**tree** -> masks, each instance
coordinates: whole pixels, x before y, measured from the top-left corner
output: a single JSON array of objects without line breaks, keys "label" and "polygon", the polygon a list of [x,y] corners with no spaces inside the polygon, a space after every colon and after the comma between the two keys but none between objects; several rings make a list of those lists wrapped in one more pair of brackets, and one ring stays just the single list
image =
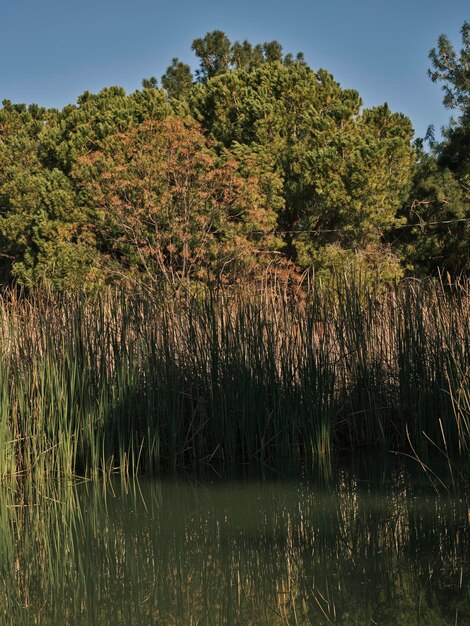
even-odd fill
[{"label": "tree", "polygon": [[409,188],[414,157],[411,122],[404,116],[392,113],[386,105],[361,112],[361,101],[356,91],[343,89],[325,69],[314,72],[302,62],[283,63],[274,60],[251,70],[236,70],[210,79],[193,89],[190,100],[190,109],[219,145],[225,148],[256,154],[255,164],[262,160],[270,169],[271,180],[282,181],[281,189],[276,185],[278,221],[278,228],[284,239],[284,252],[303,268],[314,266],[319,272],[367,266],[380,273],[381,263],[386,262],[382,272],[388,277],[401,274],[399,260],[383,242],[383,233],[401,221],[396,214],[405,200]]},{"label": "tree", "polygon": [[445,35],[441,35],[438,39],[438,46],[430,51],[429,55],[433,68],[428,71],[429,75],[433,82],[439,81],[443,82],[442,88],[444,92],[444,97],[443,102],[446,107],[453,109],[457,108],[464,112],[470,107],[470,23],[465,21],[461,29],[462,43],[463,46],[458,56],[449,40]]},{"label": "tree", "polygon": [[157,89],[158,87],[158,82],[156,78],[157,77],[152,76],[151,77],[147,79],[147,78],[142,80],[142,87],[145,89],[150,89],[154,88]]},{"label": "tree", "polygon": [[432,81],[441,81],[444,94],[443,102],[446,107],[457,110],[461,113],[457,120],[451,120],[450,124],[443,132],[444,139],[441,144],[437,146],[437,151],[440,165],[447,167],[455,174],[465,192],[466,197],[470,202],[470,23],[465,21],[461,29],[462,47],[459,56],[455,51],[449,40],[443,34],[439,37],[437,50],[433,48],[429,54],[433,67],[429,72]]},{"label": "tree", "polygon": [[54,124],[46,125],[40,135],[40,140],[44,150],[48,152],[50,163],[66,173],[70,172],[74,164],[82,155],[98,150],[101,144],[109,136],[137,126],[147,119],[153,118],[160,119],[172,112],[165,92],[153,86],[128,95],[122,87],[112,87],[104,89],[96,95],[86,91],[79,97],[76,105],[68,105],[59,113]]},{"label": "tree", "polygon": [[144,281],[150,286],[166,284],[175,289],[192,281],[223,280],[237,280],[269,263],[269,253],[276,243],[272,234],[276,216],[267,206],[256,179],[247,179],[239,174],[237,161],[228,152],[218,157],[194,120],[169,117],[161,121],[149,120],[137,128],[109,137],[100,150],[82,158],[72,173],[81,190],[83,200],[95,217],[95,238],[103,242],[102,254],[109,258],[108,271],[118,279]]},{"label": "tree", "polygon": [[95,269],[103,264],[98,251],[99,245],[88,225],[95,223],[95,215],[82,205],[70,172],[81,156],[98,149],[108,136],[137,125],[145,119],[163,117],[171,111],[164,92],[154,88],[143,90],[129,96],[121,88],[109,88],[96,95],[85,93],[79,99],[77,107],[71,105],[60,111],[48,110],[35,106],[13,105],[6,100],[0,114],[0,274],[2,281],[15,279],[26,285],[45,280],[57,288],[79,287],[98,288],[102,277]]},{"label": "tree", "polygon": [[[449,148],[439,146],[439,168],[453,154],[456,164],[447,163],[449,174],[442,178],[423,158],[416,170],[411,124],[405,116],[391,112],[387,105],[363,110],[358,92],[342,88],[327,71],[308,68],[302,55],[284,54],[278,41],[254,45],[247,41],[231,43],[223,31],[214,31],[192,43],[201,64],[194,82],[189,66],[174,58],[162,78],[162,90],[154,77],[145,80],[142,89],[129,95],[120,87],[110,87],[96,94],[86,92],[73,104],[58,112],[6,103],[0,113],[0,240],[4,271],[32,283],[43,273],[53,276],[56,285],[91,284],[97,268],[104,268],[99,280],[142,280],[179,284],[211,278],[230,280],[255,274],[282,255],[301,269],[313,267],[327,277],[333,269],[372,272],[389,279],[401,275],[399,252],[405,249],[409,265],[416,265],[425,249],[423,240],[401,238],[399,246],[392,250],[390,234],[408,218],[412,225],[426,206],[426,219],[442,209],[438,185],[457,198],[450,175],[465,194],[465,110],[461,117],[462,141],[457,143],[457,126],[447,136]],[[413,172],[417,195],[405,204]],[[441,237],[435,250],[455,245]],[[462,215],[462,204],[458,204],[449,214]],[[463,82],[459,79],[458,101],[462,104]],[[438,70],[444,77],[443,58]],[[424,197],[436,192],[431,203]],[[435,183],[423,184],[426,175]]]},{"label": "tree", "polygon": [[[200,82],[205,83],[208,79],[225,74],[233,70],[240,69],[248,71],[255,69],[264,63],[282,63],[288,65],[294,62],[304,63],[303,53],[297,53],[295,60],[292,54],[283,55],[281,44],[275,40],[261,44],[253,45],[245,39],[242,43],[237,41],[232,44],[224,32],[216,30],[206,34],[203,38],[195,39],[192,44],[192,49],[200,61],[200,68],[195,72]],[[178,60],[173,59],[173,64]]]},{"label": "tree", "polygon": [[444,94],[443,102],[446,107],[457,110],[460,114],[457,120],[452,119],[447,128],[443,129],[443,138],[441,142],[431,142],[431,151],[427,155],[421,146],[418,151],[419,157],[414,170],[413,187],[404,211],[411,227],[403,231],[400,238],[410,270],[425,274],[445,270],[455,276],[469,270],[470,262],[470,24],[465,21],[461,30],[463,47],[458,55],[445,35],[439,36],[437,48],[432,49],[429,55],[433,67],[428,71],[432,81],[442,81]]},{"label": "tree", "polygon": [[196,73],[200,81],[203,82],[215,76],[228,72],[230,67],[231,53],[231,44],[226,34],[219,30],[215,30],[206,34],[204,38],[197,38],[192,43],[192,49],[200,61],[200,66]]},{"label": "tree", "polygon": [[404,257],[408,266],[408,270],[414,274],[423,275],[435,274],[443,270],[454,276],[458,275],[468,269],[469,257],[469,223],[464,220],[468,214],[468,206],[462,188],[454,174],[446,167],[440,166],[434,153],[426,153],[421,147],[414,171],[412,192],[403,213],[407,218],[407,227],[397,233],[400,237]]},{"label": "tree", "polygon": [[4,281],[14,278],[21,283],[29,285],[45,280],[54,287],[59,289],[84,285],[87,281],[95,282],[91,275],[94,255],[89,244],[82,235],[82,229],[86,220],[80,209],[71,182],[63,172],[48,163],[48,152],[44,150],[40,140],[44,128],[55,123],[58,113],[34,106],[28,107],[4,102],[4,107],[0,112],[0,241],[2,277]]},{"label": "tree", "polygon": [[280,43],[274,40],[270,42],[264,43],[262,47],[265,62],[271,63],[276,62],[282,62],[283,58],[282,51],[282,47]]},{"label": "tree", "polygon": [[183,63],[177,58],[173,58],[171,65],[167,68],[166,72],[162,77],[162,86],[167,92],[170,98],[176,99],[186,97],[191,89],[193,84],[193,77],[189,65]]},{"label": "tree", "polygon": [[97,274],[93,268],[96,256],[84,232],[84,228],[86,223],[69,180],[57,169],[40,171],[36,173],[20,168],[11,168],[8,173],[8,177],[2,186],[1,193],[8,198],[2,208],[2,216],[0,220],[0,234],[4,243],[4,249],[12,259],[11,268],[12,276],[20,283],[30,285],[45,281],[57,289],[62,289],[81,286],[86,287],[96,282]]},{"label": "tree", "polygon": [[246,40],[241,43],[236,41],[231,47],[231,66],[235,69],[243,69],[248,71],[257,67],[264,62],[263,47],[259,44],[254,46]]}]

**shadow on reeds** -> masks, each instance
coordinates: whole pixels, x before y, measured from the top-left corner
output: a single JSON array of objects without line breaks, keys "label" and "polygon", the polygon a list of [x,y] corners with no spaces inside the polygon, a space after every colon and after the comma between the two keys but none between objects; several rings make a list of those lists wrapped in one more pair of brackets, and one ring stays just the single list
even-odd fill
[{"label": "shadow on reeds", "polygon": [[0,474],[69,477],[73,475],[96,476],[116,470],[126,475],[207,464],[255,463],[272,465],[285,460],[329,458],[332,450],[357,450],[367,447],[411,453],[423,464],[432,463],[433,456],[451,460],[468,456],[470,438],[469,345],[470,296],[468,282],[449,286],[428,282],[412,282],[378,293],[344,281],[331,290],[318,288],[301,301],[270,290],[254,294],[219,292],[200,297],[162,302],[155,298],[108,292],[97,300],[76,294],[56,296],[38,292],[22,297],[10,291],[0,302]]}]

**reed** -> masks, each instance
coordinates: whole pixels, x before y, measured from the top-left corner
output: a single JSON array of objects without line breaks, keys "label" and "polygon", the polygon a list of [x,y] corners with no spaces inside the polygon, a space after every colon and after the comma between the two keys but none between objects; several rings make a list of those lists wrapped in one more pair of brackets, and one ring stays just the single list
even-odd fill
[{"label": "reed", "polygon": [[278,461],[327,457],[335,450],[353,450],[365,446],[410,452],[427,461],[433,454],[451,459],[468,454],[470,442],[469,347],[470,296],[468,283],[410,282],[379,292],[339,280],[334,289],[317,287],[301,301],[274,289],[253,293],[210,291],[202,296],[168,300],[108,291],[96,300],[75,293],[65,294],[4,292],[0,302],[0,474],[68,477],[72,475],[99,476],[116,470],[126,475],[205,463],[274,463]]}]

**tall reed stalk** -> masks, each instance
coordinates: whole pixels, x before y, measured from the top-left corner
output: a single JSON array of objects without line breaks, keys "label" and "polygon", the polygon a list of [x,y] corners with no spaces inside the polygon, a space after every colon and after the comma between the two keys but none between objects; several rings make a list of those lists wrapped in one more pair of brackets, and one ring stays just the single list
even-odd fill
[{"label": "tall reed stalk", "polygon": [[470,446],[469,347],[470,296],[468,282],[449,286],[432,283],[406,283],[379,294],[342,280],[334,289],[316,289],[301,301],[269,289],[257,295],[219,291],[183,301],[167,301],[110,291],[93,300],[79,294],[54,295],[37,292],[25,296],[11,290],[0,301],[0,475],[94,475],[114,471],[130,474],[204,463],[271,462],[329,456],[332,449],[349,450],[364,446],[407,451],[426,459],[433,454],[450,458],[467,455]]}]

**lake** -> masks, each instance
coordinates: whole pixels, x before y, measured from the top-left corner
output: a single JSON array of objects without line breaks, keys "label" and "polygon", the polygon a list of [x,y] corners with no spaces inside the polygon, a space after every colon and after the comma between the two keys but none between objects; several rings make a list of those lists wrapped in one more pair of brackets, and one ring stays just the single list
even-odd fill
[{"label": "lake", "polygon": [[52,488],[3,484],[0,526],[0,615],[2,624],[182,625],[215,624],[415,625],[470,625],[469,586],[469,504],[467,488],[444,487],[435,480],[431,482],[415,465],[397,461],[379,463],[366,457],[358,461],[337,461],[333,468],[294,468],[262,471],[209,469],[200,475],[183,475],[125,483],[120,480],[59,484]]}]

